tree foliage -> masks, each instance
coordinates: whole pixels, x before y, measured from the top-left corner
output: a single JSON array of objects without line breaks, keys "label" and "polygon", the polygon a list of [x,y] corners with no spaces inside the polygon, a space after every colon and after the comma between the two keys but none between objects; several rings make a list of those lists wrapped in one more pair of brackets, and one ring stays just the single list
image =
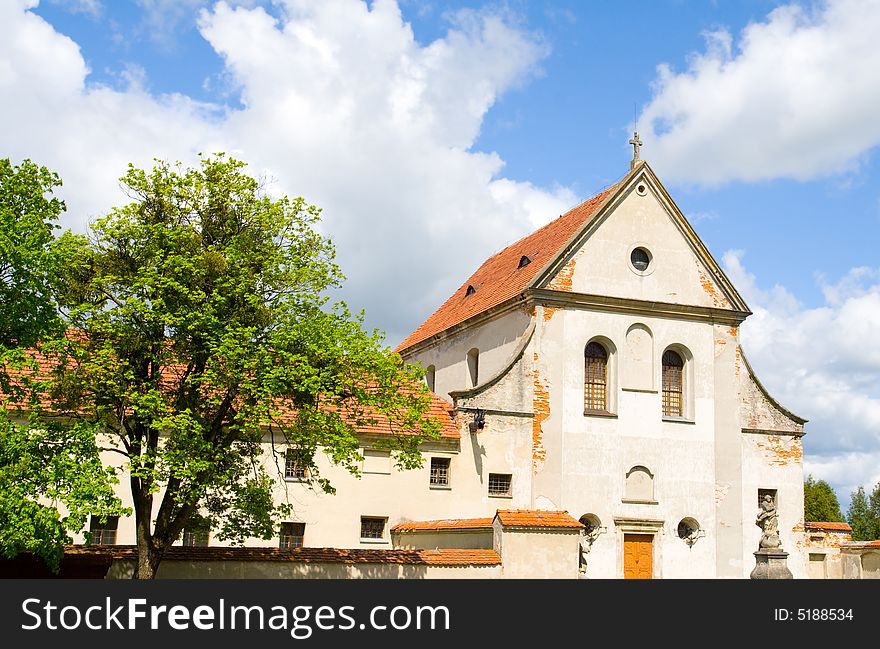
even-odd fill
[{"label": "tree foliage", "polygon": [[847,520],[852,529],[852,540],[857,541],[867,541],[880,539],[880,484],[879,482],[868,496],[863,486],[859,486],[857,490],[851,494],[851,502],[847,514]]},{"label": "tree foliage", "polygon": [[101,517],[125,513],[111,486],[119,481],[112,468],[102,466],[93,431],[88,427],[70,426],[36,420],[27,425],[19,425],[4,416],[0,418],[0,555],[11,558],[21,552],[29,552],[40,558],[53,570],[58,570],[65,543],[71,543],[71,536],[83,530],[91,514]]},{"label": "tree foliage", "polygon": [[0,306],[0,345],[6,349],[31,346],[44,334],[59,324],[51,290],[52,258],[50,248],[56,221],[65,207],[64,202],[53,196],[54,188],[62,184],[58,175],[27,160],[16,166],[7,159],[0,159]]},{"label": "tree foliage", "polygon": [[844,518],[841,512],[838,499],[832,487],[824,480],[816,480],[809,474],[804,484],[804,497],[805,521],[818,522],[843,522]]},{"label": "tree foliage", "polygon": [[43,342],[61,332],[62,324],[57,313],[53,287],[55,265],[52,249],[54,225],[65,204],[51,194],[62,183],[56,174],[27,160],[16,166],[7,159],[0,159],[0,555],[10,557],[28,551],[43,559],[52,569],[58,569],[64,544],[84,528],[90,512],[100,515],[117,514],[124,511],[113,493],[114,472],[101,466],[98,447],[91,432],[50,417],[39,418],[39,380],[36,356]]},{"label": "tree foliage", "polygon": [[121,181],[132,201],[94,223],[89,238],[66,233],[57,245],[62,275],[60,299],[66,320],[79,334],[59,339],[54,351],[62,361],[49,389],[55,407],[99,434],[106,434],[124,456],[130,471],[139,556],[136,577],[152,578],[165,551],[196,516],[206,517],[219,538],[240,542],[251,535],[270,539],[290,507],[272,496],[276,480],[263,469],[265,441],[281,451],[291,444],[317,487],[333,491],[314,463],[319,448],[335,463],[357,474],[361,457],[356,428],[384,416],[399,433],[386,441],[402,467],[419,466],[421,441],[435,434],[439,423],[423,419],[430,397],[418,381],[421,370],[405,365],[383,345],[379,332],[365,333],[361,315],[353,316],[342,303],[329,304],[325,293],[342,281],[331,243],[314,230],[320,211],[300,198],[269,198],[240,162],[221,155],[203,158],[198,169],[158,161],[150,172],[131,166]]}]

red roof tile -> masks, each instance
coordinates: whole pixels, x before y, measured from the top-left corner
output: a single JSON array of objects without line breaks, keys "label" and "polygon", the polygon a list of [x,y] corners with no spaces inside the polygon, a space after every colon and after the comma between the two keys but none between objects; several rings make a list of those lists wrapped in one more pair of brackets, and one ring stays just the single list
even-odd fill
[{"label": "red roof tile", "polygon": [[849,524],[840,522],[806,522],[804,527],[808,530],[847,531],[845,532],[850,532],[851,528]]},{"label": "red roof tile", "polygon": [[583,528],[584,526],[566,511],[524,510],[498,510],[496,515],[503,526],[520,527],[543,527],[566,528]]},{"label": "red roof tile", "polygon": [[470,519],[454,519],[423,521],[412,521],[400,523],[391,528],[391,532],[408,532],[429,531],[462,530],[492,529],[493,518],[472,518]]},{"label": "red roof tile", "polygon": [[[434,393],[430,393],[431,400],[427,411],[424,416],[437,419],[440,423],[439,435],[441,439],[459,439],[460,433],[455,416],[454,406],[448,401]],[[357,432],[366,435],[403,435],[412,434],[412,431],[401,430],[393,427],[388,417],[374,411],[368,411],[367,416],[374,421],[357,426]],[[37,362],[35,378],[48,379],[58,363],[43,354],[28,349],[30,357]],[[27,411],[30,405],[26,402],[10,399],[5,405],[12,411]],[[21,370],[6,368],[10,376],[14,381],[16,376],[31,372],[31,369]],[[292,409],[286,409],[280,418],[289,422],[296,416]],[[164,369],[170,378],[183,369],[174,366],[168,366]],[[40,405],[44,408],[51,411],[53,405],[48,398],[41,396]],[[0,397],[4,396],[0,391]]]},{"label": "red roof tile", "polygon": [[[303,547],[287,550],[265,547],[196,547],[174,546],[164,555],[166,560],[197,561],[260,561],[314,563],[431,565],[443,566],[464,565],[497,565],[501,563],[500,555],[492,549],[418,549],[414,550],[392,549],[348,549]],[[136,555],[136,546],[67,546],[65,550],[65,556],[110,556],[116,559],[134,559]]]},{"label": "red roof tile", "polygon": [[[594,217],[602,203],[618,185],[614,185],[567,212],[538,230],[504,249],[484,262],[475,273],[468,278],[455,293],[397,347],[398,351],[404,350],[472,317],[484,312],[520,294],[528,287],[542,268],[554,259],[577,232]],[[530,263],[520,269],[519,264],[523,256],[529,257]],[[473,286],[476,291],[468,295],[468,286]]]}]

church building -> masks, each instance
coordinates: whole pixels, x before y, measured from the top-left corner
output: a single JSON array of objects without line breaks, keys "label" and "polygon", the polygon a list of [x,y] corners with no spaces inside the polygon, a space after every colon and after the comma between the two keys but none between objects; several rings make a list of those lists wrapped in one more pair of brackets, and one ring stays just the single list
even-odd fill
[{"label": "church building", "polygon": [[463,420],[460,456],[470,465],[460,478],[480,482],[483,502],[504,496],[516,508],[567,511],[585,525],[581,570],[591,577],[744,578],[753,570],[762,530],[755,523],[761,500],[769,495],[778,512],[778,533],[794,577],[804,577],[802,434],[805,421],[775,401],[756,377],[739,342],[739,327],[751,312],[648,164],[638,158],[638,136],[631,169],[619,182],[490,258],[398,348],[404,359],[426,367],[428,384],[437,394],[451,399]]}]

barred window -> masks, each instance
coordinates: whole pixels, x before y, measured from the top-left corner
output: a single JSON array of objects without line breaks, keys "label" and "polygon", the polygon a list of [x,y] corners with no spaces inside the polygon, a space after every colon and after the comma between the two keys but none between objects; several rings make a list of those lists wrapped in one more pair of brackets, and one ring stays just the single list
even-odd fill
[{"label": "barred window", "polygon": [[301,455],[296,451],[289,450],[285,454],[285,478],[289,480],[304,480],[308,478],[308,469],[303,463]]},{"label": "barred window", "polygon": [[602,345],[592,341],[585,347],[585,378],[584,382],[585,398],[585,410],[607,411],[607,377],[608,353]]},{"label": "barred window", "polygon": [[361,530],[360,535],[361,539],[380,540],[384,539],[385,534],[384,532],[386,519],[374,517],[361,517]]},{"label": "barred window", "polygon": [[663,415],[670,417],[683,417],[683,373],[684,363],[681,355],[672,350],[667,350],[662,356],[662,401]]},{"label": "barred window", "polygon": [[303,546],[304,541],[305,523],[295,522],[286,522],[281,524],[279,548],[288,550]]},{"label": "barred window", "polygon": [[190,528],[186,528],[183,533],[182,544],[183,546],[194,547],[207,547],[209,544],[209,531],[205,529]]},{"label": "barred window", "polygon": [[90,522],[91,544],[100,545],[112,545],[116,543],[117,530],[118,526],[118,516],[108,516],[104,521],[92,514]]},{"label": "barred window", "polygon": [[494,496],[507,496],[511,495],[512,474],[490,473],[488,479],[488,494]]},{"label": "barred window", "polygon": [[430,486],[449,486],[449,474],[451,458],[433,457],[431,458],[430,475]]}]

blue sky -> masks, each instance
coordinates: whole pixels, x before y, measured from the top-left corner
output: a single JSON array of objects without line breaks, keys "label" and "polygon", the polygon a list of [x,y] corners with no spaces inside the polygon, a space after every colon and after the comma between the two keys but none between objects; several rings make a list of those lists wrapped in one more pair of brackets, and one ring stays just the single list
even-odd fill
[{"label": "blue sky", "polygon": [[64,225],[82,230],[90,219],[123,201],[116,182],[129,161],[146,166],[154,156],[192,162],[199,151],[229,150],[272,180],[272,191],[304,196],[325,209],[324,230],[336,241],[340,262],[349,278],[343,297],[395,344],[440,303],[483,259],[621,177],[628,169],[634,110],[645,145],[641,151],[756,312],[742,329],[744,346],[761,379],[784,404],[808,419],[806,469],[834,484],[844,502],[855,485],[880,482],[880,262],[880,189],[875,152],[880,136],[880,57],[872,40],[880,27],[880,2],[873,0],[699,2],[679,0],[601,2],[521,1],[494,2],[230,0],[12,0],[0,6],[0,87],[4,128],[2,156],[36,159],[61,173],[69,209]]}]

